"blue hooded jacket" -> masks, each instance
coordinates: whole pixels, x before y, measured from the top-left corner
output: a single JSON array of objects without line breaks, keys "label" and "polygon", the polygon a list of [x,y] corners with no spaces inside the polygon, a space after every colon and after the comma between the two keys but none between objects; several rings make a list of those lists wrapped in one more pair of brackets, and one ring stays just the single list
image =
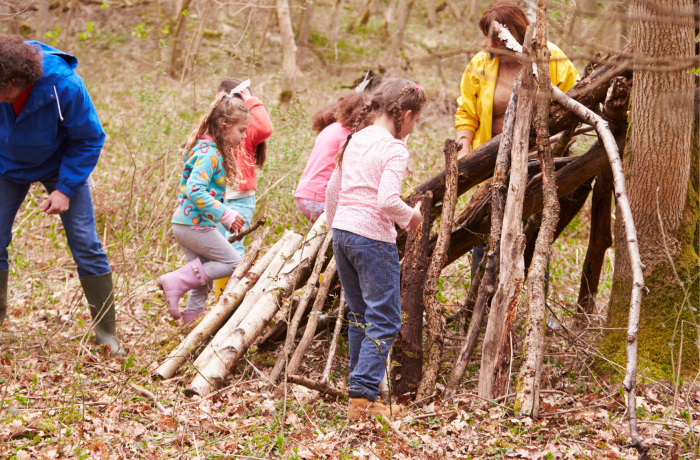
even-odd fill
[{"label": "blue hooded jacket", "polygon": [[11,103],[0,103],[0,178],[17,184],[27,184],[58,176],[56,188],[70,198],[79,187],[83,186],[96,165],[105,139],[105,134],[82,78],[74,71],[78,62],[75,57],[38,42],[29,41],[28,44],[39,47],[42,55],[43,76],[35,83],[23,109],[16,119]]}]

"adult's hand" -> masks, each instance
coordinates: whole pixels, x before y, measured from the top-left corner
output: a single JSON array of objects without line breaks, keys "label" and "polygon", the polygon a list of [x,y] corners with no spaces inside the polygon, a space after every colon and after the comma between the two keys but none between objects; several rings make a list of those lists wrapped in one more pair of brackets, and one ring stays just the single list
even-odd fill
[{"label": "adult's hand", "polygon": [[474,131],[465,130],[457,131],[457,136],[458,142],[462,145],[462,149],[459,152],[458,158],[462,158],[473,150],[471,149],[472,143],[475,133]]},{"label": "adult's hand", "polygon": [[49,215],[60,214],[68,210],[69,206],[70,198],[58,190],[54,190],[49,196],[47,200],[41,205],[40,210],[45,213]]}]

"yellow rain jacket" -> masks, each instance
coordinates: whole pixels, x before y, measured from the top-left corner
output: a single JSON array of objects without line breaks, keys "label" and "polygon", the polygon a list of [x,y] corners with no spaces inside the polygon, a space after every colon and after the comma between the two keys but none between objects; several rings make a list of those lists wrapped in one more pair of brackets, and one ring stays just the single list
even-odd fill
[{"label": "yellow rain jacket", "polygon": [[[498,74],[500,57],[491,58],[487,51],[481,51],[471,60],[464,73],[461,82],[461,96],[457,99],[458,107],[455,117],[455,127],[457,131],[468,130],[475,132],[472,144],[472,150],[491,139],[492,135],[493,102],[496,80]],[[575,67],[562,51],[562,50],[548,41],[548,47],[551,53],[549,67],[551,82],[564,92],[572,88],[580,77]]]}]

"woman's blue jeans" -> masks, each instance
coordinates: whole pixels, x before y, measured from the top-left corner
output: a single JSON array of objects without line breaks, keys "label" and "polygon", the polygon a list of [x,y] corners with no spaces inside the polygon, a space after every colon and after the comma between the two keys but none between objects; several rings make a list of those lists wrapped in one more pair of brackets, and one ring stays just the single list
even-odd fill
[{"label": "woman's blue jeans", "polygon": [[[87,182],[78,189],[70,199],[68,210],[60,214],[69,248],[77,266],[79,277],[101,275],[110,271],[108,259],[104,252],[96,231],[93,204],[89,187]],[[2,202],[0,206],[0,270],[9,270],[8,249],[12,239],[12,229],[15,217],[30,188],[31,184],[17,184],[0,178],[0,195]],[[49,194],[53,192],[58,181],[58,175],[41,181]],[[36,203],[37,208],[41,203]]]},{"label": "woman's blue jeans", "polygon": [[396,245],[371,239],[343,230],[333,229],[333,250],[338,272],[346,301],[350,309],[349,346],[350,358],[349,397],[354,398],[366,398],[374,402],[380,392],[379,386],[385,374],[387,355],[401,327],[400,284],[400,273],[398,252]]}]

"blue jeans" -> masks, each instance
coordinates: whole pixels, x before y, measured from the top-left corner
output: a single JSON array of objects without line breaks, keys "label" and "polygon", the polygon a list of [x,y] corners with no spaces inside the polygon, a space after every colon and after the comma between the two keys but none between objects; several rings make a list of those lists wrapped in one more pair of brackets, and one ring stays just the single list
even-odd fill
[{"label": "blue jeans", "polygon": [[[227,206],[232,210],[236,211],[244,218],[245,222],[243,229],[247,229],[250,225],[254,214],[256,204],[255,195],[236,199],[227,200]],[[238,241],[231,244],[241,257],[244,257],[245,249],[242,241]],[[232,236],[221,223],[216,223],[220,234],[227,239]]]},{"label": "blue jeans", "polygon": [[400,284],[399,258],[396,245],[371,239],[343,230],[333,229],[333,249],[338,273],[350,311],[349,343],[350,361],[349,394],[351,398],[366,398],[374,402],[380,392],[379,386],[385,374],[385,361],[389,351],[401,327]]},{"label": "blue jeans", "polygon": [[[93,205],[89,187],[87,182],[70,198],[69,209],[60,215],[70,250],[76,263],[79,276],[84,277],[104,274],[110,271],[108,259],[104,252],[96,231]],[[0,196],[2,200],[0,207],[0,270],[9,270],[8,249],[12,239],[12,228],[15,217],[29,190],[31,184],[17,184],[0,178]],[[58,175],[41,181],[49,194],[53,192],[58,181]]]}]

